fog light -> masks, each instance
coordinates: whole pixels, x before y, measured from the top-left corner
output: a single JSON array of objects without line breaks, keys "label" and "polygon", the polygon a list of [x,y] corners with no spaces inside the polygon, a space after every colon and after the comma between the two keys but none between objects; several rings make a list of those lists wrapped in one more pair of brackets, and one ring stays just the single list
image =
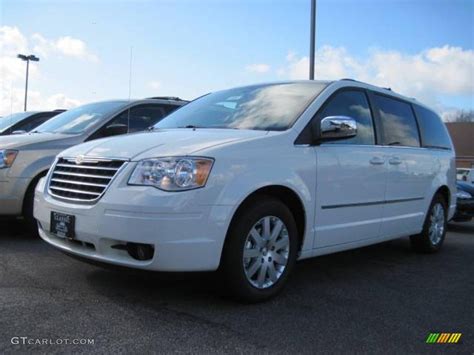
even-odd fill
[{"label": "fog light", "polygon": [[150,260],[152,259],[154,254],[154,250],[153,246],[148,244],[132,243],[127,243],[126,245],[126,249],[130,256],[135,259],[141,261]]}]

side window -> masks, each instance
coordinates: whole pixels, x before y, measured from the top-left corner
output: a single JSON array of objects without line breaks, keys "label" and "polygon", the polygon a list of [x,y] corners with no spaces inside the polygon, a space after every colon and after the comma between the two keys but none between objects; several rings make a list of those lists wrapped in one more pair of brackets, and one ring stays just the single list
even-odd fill
[{"label": "side window", "polygon": [[369,105],[366,95],[363,91],[345,91],[335,94],[318,115],[321,119],[328,116],[348,116],[356,120],[357,124],[357,136],[350,138],[326,143],[328,144],[334,143],[341,144],[348,144],[371,145],[375,144],[375,139],[373,122]]},{"label": "side window", "polygon": [[20,130],[28,132],[32,130],[48,120],[50,118],[54,115],[51,114],[42,114],[28,119],[24,122],[15,127],[14,130]]},{"label": "side window", "polygon": [[381,119],[383,144],[387,145],[416,147],[420,147],[419,135],[416,121],[410,104],[398,100],[375,94],[374,99]]},{"label": "side window", "polygon": [[145,105],[140,105],[136,106],[124,111],[106,125],[118,124],[129,125],[129,132],[131,133],[145,130],[149,127],[153,125],[163,118],[167,113],[163,105],[158,105],[149,104]]},{"label": "side window", "polygon": [[418,105],[414,105],[415,112],[417,116],[421,134],[422,140],[422,145],[425,147],[434,148],[451,149],[451,141],[449,135],[445,126],[440,117],[434,112],[423,107]]},{"label": "side window", "polygon": [[167,115],[171,113],[182,106],[176,105],[162,105],[162,107],[163,107],[165,111],[165,115]]}]

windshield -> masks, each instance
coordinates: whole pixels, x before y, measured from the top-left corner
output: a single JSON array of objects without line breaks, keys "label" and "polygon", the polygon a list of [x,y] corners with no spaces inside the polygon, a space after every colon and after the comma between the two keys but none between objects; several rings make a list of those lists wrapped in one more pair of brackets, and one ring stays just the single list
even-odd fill
[{"label": "windshield", "polygon": [[0,132],[18,122],[31,115],[35,113],[36,112],[22,112],[18,113],[15,113],[5,117],[1,118],[0,119]]},{"label": "windshield", "polygon": [[110,101],[108,102],[102,102],[83,105],[60,114],[41,125],[36,128],[33,132],[41,132],[71,134],[80,134],[86,131],[90,127],[103,120],[126,104],[124,101]]},{"label": "windshield", "polygon": [[218,92],[207,95],[192,102],[172,113],[154,126],[158,129],[167,128],[222,128],[259,130],[270,130],[279,131],[288,129],[312,101],[328,84],[313,82],[298,83],[272,84],[243,87]]}]

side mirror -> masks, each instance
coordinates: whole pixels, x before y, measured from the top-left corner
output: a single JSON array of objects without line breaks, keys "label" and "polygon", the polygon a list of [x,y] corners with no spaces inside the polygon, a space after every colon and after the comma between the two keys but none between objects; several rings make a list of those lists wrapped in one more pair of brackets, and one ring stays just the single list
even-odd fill
[{"label": "side mirror", "polygon": [[119,135],[127,134],[128,133],[128,129],[127,125],[123,124],[112,124],[106,127],[105,127],[103,136],[106,137],[114,136]]},{"label": "side mirror", "polygon": [[25,134],[28,132],[24,130],[17,130],[15,131],[14,131],[11,133],[12,135]]},{"label": "side mirror", "polygon": [[319,126],[315,135],[313,136],[319,141],[325,141],[342,139],[349,138],[353,137],[357,135],[357,122],[353,118],[346,116],[327,116],[320,121]]}]

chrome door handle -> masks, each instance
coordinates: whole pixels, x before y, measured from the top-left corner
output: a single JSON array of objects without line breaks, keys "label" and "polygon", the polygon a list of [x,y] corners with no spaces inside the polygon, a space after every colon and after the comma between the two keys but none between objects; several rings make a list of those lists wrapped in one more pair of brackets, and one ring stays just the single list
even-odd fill
[{"label": "chrome door handle", "polygon": [[385,162],[386,161],[382,158],[378,157],[374,157],[370,160],[370,164],[375,165],[383,165]]},{"label": "chrome door handle", "polygon": [[389,164],[394,165],[398,165],[402,163],[402,162],[399,157],[393,157],[389,159]]}]

